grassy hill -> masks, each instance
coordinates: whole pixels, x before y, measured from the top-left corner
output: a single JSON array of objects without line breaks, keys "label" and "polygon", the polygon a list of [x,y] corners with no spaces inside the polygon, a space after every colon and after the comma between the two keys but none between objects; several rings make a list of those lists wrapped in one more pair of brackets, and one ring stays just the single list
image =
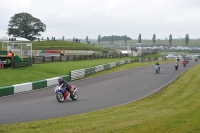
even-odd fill
[{"label": "grassy hill", "polygon": [[[92,44],[78,43],[73,42],[61,41],[42,41],[38,42],[31,42],[32,43],[32,49],[35,50],[48,50],[46,49],[51,50],[86,50],[101,51],[110,50],[108,49],[101,48],[91,45]],[[2,50],[2,43],[0,43],[0,50]],[[26,43],[26,42],[22,42],[22,43]],[[27,42],[27,43],[31,43],[29,42]]]}]

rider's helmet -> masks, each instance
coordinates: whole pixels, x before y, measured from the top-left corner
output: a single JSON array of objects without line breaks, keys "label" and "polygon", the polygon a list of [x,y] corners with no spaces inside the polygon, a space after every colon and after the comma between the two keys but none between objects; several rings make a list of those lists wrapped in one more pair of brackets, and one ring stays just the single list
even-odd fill
[{"label": "rider's helmet", "polygon": [[177,64],[177,61],[176,62]]},{"label": "rider's helmet", "polygon": [[61,82],[63,80],[62,77],[59,77],[58,80],[58,82]]}]

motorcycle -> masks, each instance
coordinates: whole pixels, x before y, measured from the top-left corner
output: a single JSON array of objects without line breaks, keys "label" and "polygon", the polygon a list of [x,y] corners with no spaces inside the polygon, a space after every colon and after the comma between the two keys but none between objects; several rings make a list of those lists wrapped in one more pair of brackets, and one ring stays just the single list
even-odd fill
[{"label": "motorcycle", "polygon": [[195,59],[196,63],[198,60],[199,59]]},{"label": "motorcycle", "polygon": [[183,62],[183,66],[185,67],[186,66],[186,62]]},{"label": "motorcycle", "polygon": [[173,65],[175,66],[175,70],[178,70],[178,64]]},{"label": "motorcycle", "polygon": [[189,60],[187,60],[187,65],[189,62]]},{"label": "motorcycle", "polygon": [[62,88],[62,84],[60,85],[56,85],[58,86],[54,87],[56,95],[56,99],[60,102],[62,102],[68,98],[71,98],[73,100],[77,100],[78,99],[78,95],[76,91],[77,91],[78,87],[77,89],[75,86],[71,86],[71,89],[69,90],[74,91],[72,93],[74,94],[70,94],[70,92],[65,89],[67,88]]},{"label": "motorcycle", "polygon": [[156,73],[156,74],[159,73],[160,73],[160,66],[158,65],[154,65]]}]

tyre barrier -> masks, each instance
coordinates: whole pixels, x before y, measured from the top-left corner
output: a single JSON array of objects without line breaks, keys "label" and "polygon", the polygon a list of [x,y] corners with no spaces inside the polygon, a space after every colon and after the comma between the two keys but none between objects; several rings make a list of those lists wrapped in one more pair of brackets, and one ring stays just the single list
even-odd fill
[{"label": "tyre barrier", "polygon": [[70,72],[71,80],[71,81],[79,79],[84,78],[84,77],[94,73],[96,73],[100,71],[107,70],[105,69],[110,69],[117,66],[130,63],[134,62],[134,59],[130,59],[126,60],[122,60],[114,62],[108,63],[109,64],[104,64],[88,68],[76,70]]}]

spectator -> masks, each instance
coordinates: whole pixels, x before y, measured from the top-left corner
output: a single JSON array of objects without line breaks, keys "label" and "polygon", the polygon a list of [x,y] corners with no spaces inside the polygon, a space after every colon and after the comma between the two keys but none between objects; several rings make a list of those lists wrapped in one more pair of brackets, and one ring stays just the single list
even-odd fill
[{"label": "spectator", "polygon": [[14,54],[10,49],[7,56],[13,58],[14,56]]}]

